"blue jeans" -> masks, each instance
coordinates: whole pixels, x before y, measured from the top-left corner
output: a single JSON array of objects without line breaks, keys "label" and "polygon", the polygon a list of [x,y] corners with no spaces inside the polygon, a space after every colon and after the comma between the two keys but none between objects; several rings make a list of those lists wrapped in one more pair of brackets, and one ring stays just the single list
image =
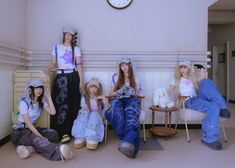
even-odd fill
[{"label": "blue jeans", "polygon": [[185,104],[186,108],[187,108],[199,111],[204,112],[206,115],[203,121],[202,122],[202,130],[201,139],[206,142],[210,143],[216,141],[218,141],[220,136],[219,123],[219,114],[221,109],[226,109],[227,107],[226,103],[220,92],[218,90],[214,82],[208,79],[204,79],[200,81],[199,88],[199,95],[188,100],[187,100]]},{"label": "blue jeans", "polygon": [[139,134],[140,128],[139,124],[140,106],[140,101],[138,98],[132,97],[128,98],[114,99],[110,101],[110,108],[105,112],[105,116],[106,118],[112,126],[117,136],[118,136],[121,141],[126,142],[132,143],[135,147],[135,152],[137,153],[139,149]]},{"label": "blue jeans", "polygon": [[98,142],[102,142],[104,137],[104,125],[99,113],[97,112],[91,112],[87,109],[81,109],[77,118],[77,119],[74,120],[72,130],[72,136],[76,138],[80,138],[82,140],[93,140]]}]

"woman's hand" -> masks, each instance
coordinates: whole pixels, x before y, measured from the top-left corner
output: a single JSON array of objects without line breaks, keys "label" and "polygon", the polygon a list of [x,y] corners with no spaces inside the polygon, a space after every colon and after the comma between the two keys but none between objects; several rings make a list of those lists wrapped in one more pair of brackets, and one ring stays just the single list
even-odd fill
[{"label": "woman's hand", "polygon": [[51,93],[49,89],[47,88],[49,87],[45,87],[45,89],[44,93],[47,99],[51,97]]},{"label": "woman's hand", "polygon": [[97,96],[96,98],[101,100],[106,98],[105,97],[104,95],[99,95],[101,96]]},{"label": "woman's hand", "polygon": [[56,111],[52,100],[51,93],[49,89],[50,88],[45,87],[44,94],[47,99],[49,106],[45,107],[44,108],[45,111],[52,115],[56,114]]},{"label": "woman's hand", "polygon": [[57,63],[55,58],[54,57],[53,55],[51,58],[51,61],[48,67],[43,69],[43,71],[48,77],[50,74],[50,72],[58,70],[57,69]]},{"label": "woman's hand", "polygon": [[44,68],[43,71],[48,77],[50,73],[50,72],[49,68]]},{"label": "woman's hand", "polygon": [[80,82],[79,89],[81,94],[83,94],[83,84],[84,83]]}]

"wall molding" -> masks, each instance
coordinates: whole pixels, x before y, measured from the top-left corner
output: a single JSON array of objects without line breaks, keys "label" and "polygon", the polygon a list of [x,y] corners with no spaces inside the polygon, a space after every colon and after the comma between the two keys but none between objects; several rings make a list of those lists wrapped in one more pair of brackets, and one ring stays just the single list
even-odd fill
[{"label": "wall molding", "polygon": [[31,66],[29,63],[29,60],[33,59],[29,57],[29,53],[30,53],[27,49],[22,47],[18,47],[8,44],[0,42],[0,65],[5,67],[6,66],[14,66],[17,68],[20,67],[20,68],[23,67],[25,68]]},{"label": "wall molding", "polygon": [[[104,69],[116,67],[116,65],[121,56],[128,56],[133,58],[137,68],[149,68],[153,69],[160,68],[174,68],[180,59],[186,60],[190,60],[194,63],[199,63],[205,65],[210,61],[207,57],[207,51],[82,51],[83,67],[89,69]],[[48,65],[50,61],[51,57],[51,51],[42,51],[36,50],[38,51],[32,51],[30,55],[31,60],[29,60],[31,67],[36,68],[42,68]]]},{"label": "wall molding", "polygon": [[0,140],[0,147],[4,145],[5,144],[10,141],[10,136],[12,135],[8,135],[6,136],[1,139]]}]

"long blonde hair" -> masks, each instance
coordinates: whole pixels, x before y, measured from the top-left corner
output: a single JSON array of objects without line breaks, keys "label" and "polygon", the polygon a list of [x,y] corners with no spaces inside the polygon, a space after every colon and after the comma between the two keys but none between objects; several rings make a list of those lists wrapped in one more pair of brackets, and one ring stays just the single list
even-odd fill
[{"label": "long blonde hair", "polygon": [[[181,66],[177,65],[175,71],[175,80],[176,86],[175,84],[176,88],[176,95],[178,96],[180,95],[179,90],[179,83],[182,76],[182,74],[180,72],[180,67]],[[189,72],[188,73],[188,77],[191,79],[196,90],[197,92],[198,90],[198,84],[196,80],[195,73],[194,65],[193,64],[189,67],[188,68]]]},{"label": "long blonde hair", "polygon": [[[88,87],[88,83],[86,83],[84,89],[85,87],[85,98],[88,109],[91,111],[91,108],[90,97],[91,99],[90,94],[90,87]],[[99,83],[99,87],[95,95],[95,96],[99,96],[102,95],[103,91],[102,85],[103,84]],[[101,108],[102,101],[101,99],[97,99],[96,101],[97,103],[99,113],[100,112],[102,111],[102,106]]]}]

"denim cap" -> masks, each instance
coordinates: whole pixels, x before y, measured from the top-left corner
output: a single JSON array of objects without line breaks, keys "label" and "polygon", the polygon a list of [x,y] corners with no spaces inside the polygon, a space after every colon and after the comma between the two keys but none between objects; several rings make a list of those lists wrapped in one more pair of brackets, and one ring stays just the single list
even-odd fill
[{"label": "denim cap", "polygon": [[73,36],[77,31],[72,27],[68,26],[64,26],[63,29],[63,33],[66,33],[67,32],[72,34]]},{"label": "denim cap", "polygon": [[131,59],[128,57],[122,57],[119,62],[119,64],[126,63],[128,64],[131,63]]},{"label": "denim cap", "polygon": [[95,87],[99,88],[99,83],[98,79],[93,77],[93,79],[92,77],[88,83],[87,87],[89,88],[91,86],[97,86]]},{"label": "denim cap", "polygon": [[179,61],[179,64],[177,65],[181,66],[183,65],[189,67],[190,67],[191,63],[190,61],[184,61],[186,60],[182,61]]},{"label": "denim cap", "polygon": [[31,86],[36,87],[43,86],[43,82],[39,79],[33,79],[29,81],[28,86],[30,87]]}]

